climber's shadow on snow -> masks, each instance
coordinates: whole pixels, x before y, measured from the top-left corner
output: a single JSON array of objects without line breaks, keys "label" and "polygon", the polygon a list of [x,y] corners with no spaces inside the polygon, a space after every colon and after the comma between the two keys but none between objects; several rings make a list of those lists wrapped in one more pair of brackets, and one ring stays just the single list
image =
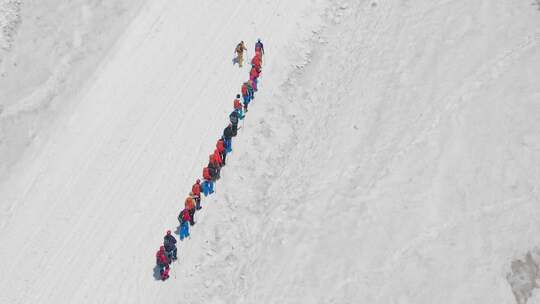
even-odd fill
[{"label": "climber's shadow on snow", "polygon": [[161,280],[160,267],[156,265],[155,266],[153,270],[153,276],[156,281],[161,281],[162,279]]}]

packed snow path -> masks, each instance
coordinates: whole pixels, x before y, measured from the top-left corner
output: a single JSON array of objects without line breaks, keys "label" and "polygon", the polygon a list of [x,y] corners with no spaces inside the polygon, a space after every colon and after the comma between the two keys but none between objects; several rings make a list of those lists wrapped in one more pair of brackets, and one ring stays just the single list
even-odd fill
[{"label": "packed snow path", "polygon": [[[537,189],[540,179],[538,84],[540,65],[538,10],[527,1],[419,1],[325,1],[324,21],[318,19],[322,7],[306,2],[243,2],[234,7],[211,2],[149,3],[78,98],[71,115],[59,119],[54,135],[40,153],[31,154],[1,190],[3,218],[0,236],[1,302],[155,303],[515,303],[507,275],[512,261],[540,244],[540,202]],[[265,58],[264,83],[246,123],[215,196],[208,200],[191,240],[180,245],[178,263],[167,282],[155,282],[151,274],[155,250],[165,229],[173,226],[187,190],[207,160],[206,152],[219,136],[234,94],[247,71],[229,65],[238,39],[253,43],[259,34],[270,51]],[[535,289],[528,303],[539,302]]]}]

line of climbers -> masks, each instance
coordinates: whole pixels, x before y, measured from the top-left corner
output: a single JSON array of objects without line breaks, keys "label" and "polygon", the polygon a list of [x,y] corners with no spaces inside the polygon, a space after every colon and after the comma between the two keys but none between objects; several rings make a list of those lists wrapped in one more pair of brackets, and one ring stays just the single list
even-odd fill
[{"label": "line of climbers", "polygon": [[[216,142],[216,148],[212,154],[210,154],[208,166],[204,167],[202,173],[203,181],[197,179],[185,201],[184,208],[177,217],[180,224],[178,230],[180,241],[190,236],[189,227],[195,225],[195,212],[202,209],[201,202],[201,197],[203,193],[205,197],[214,193],[214,184],[220,177],[220,171],[225,166],[227,154],[232,152],[232,138],[236,136],[239,129],[238,125],[239,121],[243,119],[248,111],[248,105],[254,98],[254,94],[257,90],[258,79],[261,73],[262,63],[262,57],[264,54],[264,46],[259,38],[255,46],[255,54],[251,61],[251,69],[249,75],[249,80],[243,83],[241,87],[241,95],[237,94],[233,102],[233,110],[229,116],[230,122],[223,132],[223,136]],[[159,270],[160,279],[165,280],[169,278],[170,263],[177,260],[177,239],[172,235],[171,230],[167,230],[163,243],[156,255],[156,263]],[[247,50],[242,40],[235,49],[237,56],[232,63],[239,63],[239,67],[242,67],[243,59],[243,53]],[[242,96],[242,103],[240,99]]]}]

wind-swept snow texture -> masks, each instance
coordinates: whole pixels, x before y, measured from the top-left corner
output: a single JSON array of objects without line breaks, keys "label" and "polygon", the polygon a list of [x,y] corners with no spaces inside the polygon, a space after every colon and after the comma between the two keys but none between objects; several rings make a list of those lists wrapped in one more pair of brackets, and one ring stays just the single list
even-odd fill
[{"label": "wind-swept snow texture", "polygon": [[80,90],[83,84],[91,75],[130,21],[137,13],[143,0],[115,0],[111,1],[93,0],[48,0],[44,1],[0,0],[0,179],[5,178],[13,164],[17,162],[26,148],[33,142],[44,141],[48,138],[46,130],[57,115],[77,104],[75,96]]},{"label": "wind-swept snow texture", "polygon": [[[12,303],[517,303],[538,303],[539,291],[529,281],[523,290],[513,278],[519,261],[540,244],[540,133],[540,50],[540,14],[529,1],[310,1],[224,2],[210,1],[151,1],[145,6],[79,96],[78,105],[57,118],[49,140],[20,161],[1,188],[2,216],[0,235],[0,302]],[[184,199],[227,121],[233,98],[248,70],[231,66],[235,44],[244,39],[251,53],[255,38],[262,37],[267,52],[259,91],[229,156],[215,195],[205,200],[189,241],[182,242],[168,282],[153,280],[154,254],[166,229],[174,227]]]}]

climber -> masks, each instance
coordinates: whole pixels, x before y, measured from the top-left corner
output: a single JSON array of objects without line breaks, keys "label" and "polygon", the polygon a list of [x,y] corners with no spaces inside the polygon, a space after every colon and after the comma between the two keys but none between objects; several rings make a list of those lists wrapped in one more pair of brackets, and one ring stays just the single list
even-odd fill
[{"label": "climber", "polygon": [[169,261],[165,253],[165,247],[163,246],[162,245],[156,254],[156,263],[159,268],[161,278],[163,281],[169,278]]},{"label": "climber", "polygon": [[247,51],[247,49],[245,46],[243,41],[242,41],[236,46],[235,51],[236,55],[237,54],[236,60],[234,61],[238,62],[240,69],[243,65],[243,57],[244,51]]},{"label": "climber", "polygon": [[180,225],[180,229],[179,236],[181,241],[185,238],[190,236],[189,231],[189,224],[191,220],[190,213],[189,215],[189,210],[185,209],[183,209],[180,213],[178,217],[178,218]]},{"label": "climber", "polygon": [[164,237],[164,244],[165,252],[169,262],[177,260],[177,249],[176,244],[177,242],[174,236],[172,235],[170,230],[167,230],[166,234]]},{"label": "climber", "polygon": [[192,190],[193,196],[192,196],[195,201],[196,205],[196,209],[199,210],[202,208],[201,205],[201,188],[200,179],[197,179],[195,184],[192,186]]}]

